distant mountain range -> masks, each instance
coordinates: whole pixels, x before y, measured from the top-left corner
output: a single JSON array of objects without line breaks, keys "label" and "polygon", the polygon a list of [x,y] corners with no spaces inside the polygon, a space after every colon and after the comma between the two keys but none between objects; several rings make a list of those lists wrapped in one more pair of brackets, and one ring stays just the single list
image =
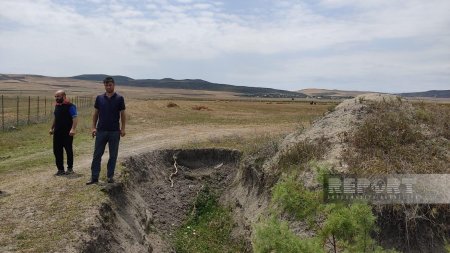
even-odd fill
[{"label": "distant mountain range", "polygon": [[[102,74],[82,74],[84,75],[79,75],[71,77],[70,78],[82,80],[93,81],[98,81],[102,82],[108,75]],[[113,77],[116,83],[121,84],[125,84],[129,82],[134,80],[135,79],[126,76],[117,75],[113,76],[110,77]]]},{"label": "distant mountain range", "polygon": [[[371,93],[375,93],[377,92],[365,91],[354,91],[338,90],[334,89],[332,90],[326,89],[322,89],[311,88],[299,90],[299,92],[311,97],[320,98],[350,98],[355,97],[362,94]],[[405,97],[432,98],[450,98],[450,90],[432,90],[428,91],[421,92],[399,93],[395,93],[393,94]]]},{"label": "distant mountain range", "polygon": [[429,90],[431,91],[418,92],[404,93],[403,93],[396,94],[404,97],[418,97],[437,98],[450,98],[450,90]]},{"label": "distant mountain range", "polygon": [[[264,88],[243,86],[239,86],[224,84],[213,83],[199,79],[191,79],[177,80],[169,78],[159,79],[134,79],[124,76],[112,76],[116,82],[121,85],[143,87],[160,88],[183,89],[197,90],[220,91],[240,93],[243,97],[252,97],[291,98],[303,98],[308,97],[302,93],[283,90],[268,88]],[[108,75],[100,74],[90,74],[70,77],[74,79],[96,81],[102,81]]]}]

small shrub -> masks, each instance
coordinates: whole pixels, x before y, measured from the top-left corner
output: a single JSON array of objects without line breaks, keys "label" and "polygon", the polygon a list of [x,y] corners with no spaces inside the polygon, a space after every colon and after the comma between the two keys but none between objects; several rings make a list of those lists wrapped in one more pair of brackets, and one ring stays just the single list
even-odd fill
[{"label": "small shrub", "polygon": [[347,206],[340,204],[331,204],[326,207],[327,217],[323,226],[320,232],[320,236],[323,241],[330,241],[335,253],[340,248],[346,249],[351,252],[371,252],[377,249],[375,242],[369,235],[375,230],[375,224],[376,218],[372,213],[371,207],[368,204],[356,203],[349,206]]},{"label": "small shrub", "polygon": [[318,160],[323,157],[325,153],[328,146],[328,142],[325,138],[321,138],[313,142],[308,140],[305,140],[297,143],[285,153],[281,155],[279,162],[279,167],[284,170],[292,166],[299,166],[306,165],[309,161],[314,160]]},{"label": "small shrub", "polygon": [[218,204],[217,196],[210,191],[208,187],[204,187],[199,193],[197,199],[196,197],[194,208],[187,221],[175,232],[175,244],[176,252],[186,253],[233,252],[245,252],[243,243],[235,240],[231,237],[231,232],[233,228],[234,224],[231,214],[231,210],[223,207]]},{"label": "small shrub", "polygon": [[373,147],[388,151],[394,148],[398,145],[403,145],[413,143],[424,138],[420,133],[418,128],[414,128],[414,124],[413,119],[401,111],[388,111],[376,113],[366,119],[355,134],[355,140],[354,144],[359,148],[363,149],[369,147]]},{"label": "small shrub", "polygon": [[320,196],[319,192],[315,192],[306,190],[302,184],[296,180],[296,178],[291,176],[281,180],[275,185],[272,191],[273,197],[273,202],[278,204],[282,209],[284,211],[294,215],[297,219],[302,220],[308,217],[315,215],[320,204]]},{"label": "small shrub", "polygon": [[217,206],[218,205],[217,198],[214,193],[210,191],[209,187],[205,187],[200,190],[200,191],[194,203],[194,206],[191,218],[195,221],[206,214],[213,212],[214,210]]},{"label": "small shrub", "polygon": [[198,111],[204,110],[211,111],[211,109],[206,106],[202,105],[196,105],[191,108],[194,110],[200,110]]},{"label": "small shrub", "polygon": [[442,136],[448,140],[450,139],[450,104],[443,104],[437,105],[439,104],[421,102],[417,104],[414,104],[415,112],[416,117],[419,122],[425,124],[430,131],[436,136]]},{"label": "small shrub", "polygon": [[168,107],[166,108],[172,108],[179,107],[176,103],[172,102],[169,102],[166,106]]},{"label": "small shrub", "polygon": [[276,217],[270,217],[270,218],[256,226],[253,238],[253,249],[255,253],[270,253],[274,252],[293,253],[303,252],[306,253],[317,253],[326,252],[322,249],[318,240],[310,239],[301,239],[289,230],[287,223],[281,222]]},{"label": "small shrub", "polygon": [[337,105],[335,104],[331,104],[333,105],[329,105],[327,108],[327,112],[331,112],[330,113],[335,111],[335,109]]},{"label": "small shrub", "polygon": [[[315,231],[316,236],[305,240],[294,236],[285,223],[278,221],[275,217],[271,217],[269,221],[263,221],[256,229],[256,234],[253,240],[253,244],[255,252],[309,252],[313,249],[317,252],[322,252],[330,249],[334,252],[386,252],[374,242],[370,235],[378,230],[375,224],[376,218],[372,212],[372,207],[364,203],[355,203],[349,205],[345,203],[331,204],[324,204],[321,198],[321,191],[311,191],[305,188],[301,182],[294,175],[283,177],[274,187],[273,192],[272,202],[275,208],[280,208],[281,213],[285,212],[294,216],[296,220],[305,221],[309,223],[311,229]],[[318,180],[325,178],[329,170],[322,166],[316,166],[318,173]],[[274,215],[278,214],[275,209]]]}]

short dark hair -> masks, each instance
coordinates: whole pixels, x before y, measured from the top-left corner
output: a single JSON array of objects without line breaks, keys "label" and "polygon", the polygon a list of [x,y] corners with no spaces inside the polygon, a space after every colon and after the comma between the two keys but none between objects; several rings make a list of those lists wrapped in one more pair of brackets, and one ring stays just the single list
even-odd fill
[{"label": "short dark hair", "polygon": [[115,82],[113,78],[109,76],[107,77],[103,80],[104,85],[105,84],[109,82],[111,82],[115,84]]}]

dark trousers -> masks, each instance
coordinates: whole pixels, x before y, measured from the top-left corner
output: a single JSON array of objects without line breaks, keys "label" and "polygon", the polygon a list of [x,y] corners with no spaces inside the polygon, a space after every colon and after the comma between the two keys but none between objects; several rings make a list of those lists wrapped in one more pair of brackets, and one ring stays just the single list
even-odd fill
[{"label": "dark trousers", "polygon": [[67,168],[72,170],[73,166],[73,149],[72,145],[73,141],[73,136],[71,136],[67,134],[56,134],[56,132],[53,136],[53,152],[55,157],[56,165],[58,171],[64,171],[64,150],[66,151],[67,159]]},{"label": "dark trousers", "polygon": [[109,152],[109,159],[107,165],[107,178],[113,178],[118,154],[120,138],[120,131],[97,131],[96,135],[95,144],[95,148],[92,161],[91,168],[92,175],[91,176],[92,181],[98,181],[101,168],[101,160],[105,150],[106,144],[108,144]]}]

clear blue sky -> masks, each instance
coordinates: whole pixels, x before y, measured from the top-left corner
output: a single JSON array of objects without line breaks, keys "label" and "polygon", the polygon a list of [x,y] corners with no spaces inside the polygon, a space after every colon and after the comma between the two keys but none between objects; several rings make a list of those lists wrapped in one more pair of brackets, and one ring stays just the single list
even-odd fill
[{"label": "clear blue sky", "polygon": [[59,0],[0,0],[0,73],[35,74],[54,76],[67,76],[98,73],[124,75],[134,78],[198,78],[213,82],[294,90],[305,88],[320,88],[392,92],[419,91],[434,89],[450,89],[450,0],[444,0],[267,0],[244,0],[218,1],[196,0]]}]

